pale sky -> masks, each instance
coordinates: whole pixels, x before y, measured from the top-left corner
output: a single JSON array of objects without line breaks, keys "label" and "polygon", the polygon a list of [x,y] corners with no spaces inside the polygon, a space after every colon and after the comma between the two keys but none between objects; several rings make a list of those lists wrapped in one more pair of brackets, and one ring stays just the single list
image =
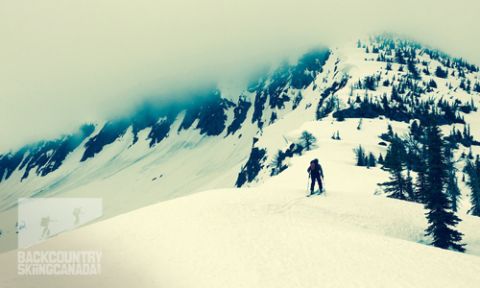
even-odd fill
[{"label": "pale sky", "polygon": [[238,83],[259,66],[275,62],[284,57],[292,58],[312,47],[320,45],[330,46],[365,34],[385,31],[403,34],[458,57],[462,57],[475,64],[480,64],[480,2],[472,0],[442,1],[338,0],[334,1],[304,0],[287,1],[277,0],[246,0],[240,1],[198,0],[0,0],[0,152],[38,139],[55,137],[64,132],[69,132],[84,122],[104,119],[124,112],[148,95],[166,91],[171,87],[181,87],[210,80]]}]

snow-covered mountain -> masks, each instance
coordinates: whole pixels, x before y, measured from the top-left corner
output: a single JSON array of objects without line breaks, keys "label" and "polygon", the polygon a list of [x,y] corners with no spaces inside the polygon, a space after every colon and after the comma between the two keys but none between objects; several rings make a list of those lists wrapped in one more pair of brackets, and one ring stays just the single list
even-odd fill
[{"label": "snow-covered mountain", "polygon": [[[387,176],[380,168],[346,170],[355,163],[353,149],[359,145],[376,155],[385,154],[386,148],[379,136],[386,131],[389,123],[398,134],[408,131],[412,119],[426,119],[434,114],[447,135],[454,128],[459,131],[469,130],[472,138],[461,138],[457,156],[463,153],[479,154],[480,115],[477,109],[480,99],[480,75],[478,67],[417,43],[385,35],[348,43],[336,48],[314,50],[305,54],[295,63],[283,63],[253,80],[236,99],[226,98],[218,87],[191,92],[189,100],[170,101],[162,104],[145,104],[130,115],[103,123],[85,124],[74,134],[26,146],[16,151],[0,156],[0,208],[2,212],[0,244],[3,250],[15,247],[16,227],[16,202],[19,197],[101,197],[104,203],[104,219],[148,205],[213,188],[257,186],[268,179],[285,178],[296,158],[303,159],[297,145],[301,132],[309,131],[319,140],[318,149],[307,155],[325,157],[325,170],[329,192],[337,183],[347,181],[348,186],[332,190],[348,193],[374,195],[376,185],[361,186],[365,179],[374,184],[384,181]],[[413,234],[398,232],[392,227],[386,236],[419,242],[423,242],[422,229],[415,228]],[[478,234],[470,233],[468,253],[480,254]],[[298,172],[289,179],[299,195],[305,181]],[[465,216],[469,206],[466,186],[460,183],[464,195],[460,213]],[[365,215],[361,214],[355,221],[355,225],[378,225],[363,222]],[[402,208],[397,200],[386,199],[392,206]],[[282,154],[281,169],[272,165]],[[331,138],[335,134],[341,135],[341,140]],[[356,129],[362,117],[362,129]]]},{"label": "snow-covered mountain", "polygon": [[[18,276],[16,268],[17,251],[0,254],[0,286],[5,287],[179,287],[423,287],[447,287],[470,288],[480,281],[480,235],[478,231],[480,220],[476,217],[463,214],[459,229],[465,233],[470,255],[436,248],[424,244],[425,221],[423,205],[374,195],[377,182],[386,176],[383,170],[353,166],[351,149],[360,141],[370,148],[378,147],[376,137],[365,138],[365,132],[373,135],[384,130],[385,120],[367,120],[363,131],[356,130],[357,121],[346,121],[335,127],[329,121],[307,121],[298,128],[313,131],[319,139],[318,148],[291,159],[289,169],[253,188],[211,190],[155,204],[65,233],[31,248],[26,251],[102,251],[101,275],[89,276]],[[305,168],[313,157],[320,158],[326,172],[327,194],[307,198],[305,189],[306,181]],[[333,129],[340,129],[345,136],[341,142],[329,139]]]}]

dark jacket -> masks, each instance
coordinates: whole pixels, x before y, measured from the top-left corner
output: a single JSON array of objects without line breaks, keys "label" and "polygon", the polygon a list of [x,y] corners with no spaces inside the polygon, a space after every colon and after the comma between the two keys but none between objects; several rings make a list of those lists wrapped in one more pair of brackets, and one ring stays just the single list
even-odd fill
[{"label": "dark jacket", "polygon": [[[322,168],[320,164],[318,163],[312,163],[311,162],[311,166],[308,167],[307,171],[313,179],[316,175],[318,178],[318,176],[322,177],[324,176]],[[312,164],[313,164],[313,168],[312,165]]]}]

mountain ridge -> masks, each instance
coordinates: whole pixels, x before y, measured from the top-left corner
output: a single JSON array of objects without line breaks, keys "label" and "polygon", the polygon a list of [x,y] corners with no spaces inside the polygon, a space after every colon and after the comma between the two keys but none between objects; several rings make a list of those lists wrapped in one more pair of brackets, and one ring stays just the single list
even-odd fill
[{"label": "mountain ridge", "polygon": [[[445,127],[461,130],[471,126],[473,140],[478,138],[474,131],[480,131],[477,110],[480,92],[478,67],[410,41],[384,36],[378,36],[350,43],[340,47],[309,52],[295,64],[284,64],[253,81],[235,101],[223,98],[221,90],[216,87],[195,92],[195,101],[183,100],[152,109],[149,105],[139,107],[132,115],[101,123],[87,125],[81,137],[73,136],[72,145],[63,145],[69,141],[47,141],[0,156],[0,209],[9,214],[18,197],[53,196],[97,196],[106,198],[106,218],[153,203],[213,188],[250,185],[254,186],[271,177],[273,170],[272,163],[278,151],[293,156],[298,136],[288,134],[309,121],[330,121],[337,126],[349,119],[382,119],[407,125],[414,119],[421,121],[435,114]],[[136,190],[139,181],[148,182],[148,188],[140,192]],[[478,141],[463,141],[464,150],[476,145]],[[119,185],[117,193],[110,191]],[[15,227],[8,230],[15,234]]]}]

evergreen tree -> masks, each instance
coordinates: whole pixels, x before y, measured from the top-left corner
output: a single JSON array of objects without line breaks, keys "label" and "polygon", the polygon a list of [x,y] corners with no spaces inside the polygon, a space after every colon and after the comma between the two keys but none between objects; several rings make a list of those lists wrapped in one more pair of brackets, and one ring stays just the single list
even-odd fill
[{"label": "evergreen tree", "polygon": [[377,160],[376,159],[374,155],[372,155],[374,154],[370,152],[368,156],[368,167],[375,167],[376,165]]},{"label": "evergreen tree", "polygon": [[464,125],[463,135],[462,139],[461,139],[465,147],[470,147],[473,141],[473,136],[471,135],[470,126],[470,125],[466,124],[468,125]]},{"label": "evergreen tree", "polygon": [[384,161],[383,156],[384,155],[380,154],[377,162],[382,165],[384,164]]},{"label": "evergreen tree", "polygon": [[396,59],[397,63],[402,64],[406,64],[406,62],[403,56],[403,51],[401,50],[397,50],[395,55],[396,57]]},{"label": "evergreen tree", "polygon": [[435,75],[440,78],[444,78],[444,79],[448,77],[448,70],[444,70],[439,66],[438,66],[435,72]]},{"label": "evergreen tree", "polygon": [[426,152],[425,147],[422,151],[420,160],[419,164],[417,168],[418,169],[417,174],[414,193],[414,200],[419,203],[425,203],[426,199],[426,196],[428,192],[428,185],[426,177],[427,170],[426,166],[427,167],[425,159],[427,155]]},{"label": "evergreen tree", "polygon": [[480,93],[480,83],[477,82],[476,84],[475,82],[474,91]]},{"label": "evergreen tree", "polygon": [[425,68],[423,71],[426,75],[431,75],[430,71],[429,70],[428,66],[426,67]]},{"label": "evergreen tree", "polygon": [[415,194],[413,184],[413,180],[411,176],[410,170],[408,168],[407,171],[407,175],[405,185],[406,185],[405,190],[409,200],[415,200]]},{"label": "evergreen tree", "polygon": [[468,176],[467,186],[471,189],[471,201],[472,207],[469,212],[470,213],[475,216],[480,216],[480,161],[477,160],[475,164],[471,161],[468,161],[465,170]]},{"label": "evergreen tree", "polygon": [[336,140],[341,140],[340,135],[338,130],[332,134],[331,139]]},{"label": "evergreen tree", "polygon": [[396,101],[399,102],[401,101],[401,98],[398,91],[397,87],[394,85],[392,85],[391,95],[391,99]]},{"label": "evergreen tree", "polygon": [[388,124],[387,128],[388,132],[387,131],[388,135],[389,136],[392,138],[394,137],[393,126],[392,128],[391,124]]},{"label": "evergreen tree", "polygon": [[387,155],[385,158],[385,162],[384,167],[390,174],[390,180],[386,182],[379,184],[383,189],[388,196],[389,197],[404,200],[408,199],[406,188],[406,182],[403,175],[404,167],[404,163],[403,159],[404,149],[403,144],[398,140],[400,139],[395,139],[395,141],[392,141],[387,151]]},{"label": "evergreen tree", "polygon": [[456,174],[456,169],[454,165],[453,157],[454,157],[452,149],[448,146],[445,150],[446,163],[447,175],[447,183],[446,192],[450,199],[451,203],[451,207],[454,212],[457,212],[458,208],[458,203],[460,199],[461,195],[460,188],[459,190]]},{"label": "evergreen tree", "polygon": [[419,127],[418,122],[417,120],[413,120],[411,125],[410,128],[410,133],[415,140],[419,140],[422,135],[422,129]]},{"label": "evergreen tree", "polygon": [[469,157],[467,158],[471,160],[474,159],[473,152],[472,153],[472,149],[470,146],[469,152],[467,157]]},{"label": "evergreen tree", "polygon": [[364,118],[360,118],[360,119],[357,126],[357,130],[361,130],[362,129],[363,119]]},{"label": "evergreen tree", "polygon": [[283,162],[286,157],[285,153],[283,151],[279,150],[278,151],[273,160],[272,163],[273,168],[271,173],[272,177],[273,175],[277,175],[288,167],[287,166],[283,164]]},{"label": "evergreen tree", "polygon": [[421,149],[422,151],[421,144],[421,136],[417,136],[417,139],[411,132],[403,141],[405,146],[406,152],[405,158],[406,168],[409,170],[414,171],[418,171],[421,160]]},{"label": "evergreen tree", "polygon": [[364,78],[364,85],[365,89],[372,91],[375,91],[377,87],[377,82],[375,78],[375,76],[368,76]]},{"label": "evergreen tree", "polygon": [[413,79],[417,80],[421,79],[420,74],[416,67],[415,62],[411,60],[409,60],[407,64],[408,65],[408,69],[413,78]]},{"label": "evergreen tree", "polygon": [[389,146],[384,160],[384,168],[388,170],[388,169],[396,167],[399,164],[396,162],[402,162],[402,164],[404,164],[406,156],[405,157],[406,153],[405,147],[401,140],[398,136],[393,136],[393,137]]},{"label": "evergreen tree", "polygon": [[303,147],[308,151],[310,151],[313,147],[314,149],[317,140],[315,136],[307,131],[303,131],[300,137],[300,142]]},{"label": "evergreen tree", "polygon": [[461,221],[451,210],[451,204],[444,190],[447,176],[445,156],[443,150],[443,145],[441,132],[438,126],[434,125],[428,128],[427,149],[428,156],[427,159],[427,168],[426,179],[429,190],[426,196],[425,207],[428,211],[426,215],[429,224],[425,234],[432,237],[432,245],[441,248],[446,249],[450,248],[462,252],[465,250],[464,245],[460,243],[463,235],[453,228]]},{"label": "evergreen tree", "polygon": [[356,155],[357,162],[356,163],[357,166],[366,166],[367,164],[365,160],[366,156],[365,157],[365,152],[362,146],[360,144],[354,151]]}]

